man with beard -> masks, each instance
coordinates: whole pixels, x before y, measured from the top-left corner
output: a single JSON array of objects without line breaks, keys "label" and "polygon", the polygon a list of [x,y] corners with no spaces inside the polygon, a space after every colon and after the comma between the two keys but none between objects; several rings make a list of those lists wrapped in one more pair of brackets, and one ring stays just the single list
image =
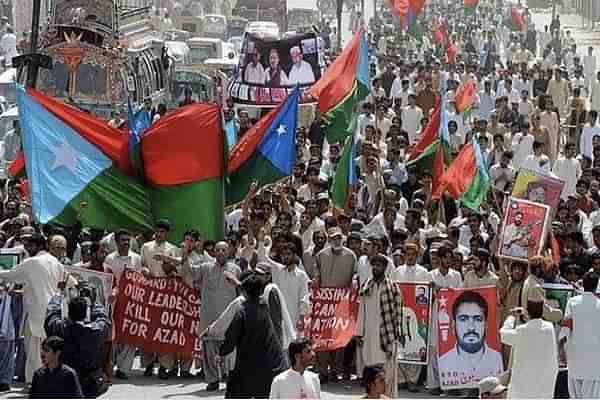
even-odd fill
[{"label": "man with beard", "polygon": [[306,272],[311,279],[315,276],[316,272],[316,258],[318,253],[323,250],[327,241],[327,237],[323,231],[318,230],[313,232],[313,243],[303,254],[302,261]]},{"label": "man with beard", "polygon": [[392,398],[397,398],[397,373],[398,345],[404,345],[404,338],[402,334],[401,324],[402,294],[398,285],[386,276],[386,270],[388,266],[388,259],[379,253],[371,259],[372,275],[363,286],[359,294],[360,300],[356,332],[356,337],[359,347],[357,362],[357,371],[363,370],[358,364],[368,366],[383,364],[386,377],[386,395]]},{"label": "man with beard", "polygon": [[[500,321],[504,321],[510,314],[510,310],[521,305],[521,300],[520,295],[526,275],[527,267],[525,263],[515,261],[507,265],[502,261],[500,261],[499,278],[499,287]],[[510,355],[510,346],[502,345],[502,350],[505,368],[508,364]]]},{"label": "man with beard", "polygon": [[279,54],[277,48],[272,48],[269,53],[269,66],[265,72],[265,85],[271,87],[284,86],[288,84],[288,77],[281,67]]},{"label": "man with beard", "polygon": [[517,211],[515,215],[513,223],[506,226],[504,233],[505,240],[504,241],[501,253],[506,256],[510,256],[518,258],[528,258],[528,254],[530,245],[531,233],[531,225],[523,225],[523,212]]},{"label": "man with beard", "polygon": [[456,340],[454,348],[439,358],[439,370],[458,372],[458,379],[462,382],[466,378],[468,384],[475,384],[485,377],[498,375],[503,372],[502,354],[486,345],[486,326],[488,315],[488,305],[484,297],[474,291],[466,291],[461,293],[455,301],[452,308],[453,323]]},{"label": "man with beard", "polygon": [[227,383],[226,398],[268,398],[273,378],[286,369],[285,357],[280,342],[270,321],[268,307],[260,302],[263,286],[257,276],[251,275],[242,282],[242,288],[246,295],[246,300],[241,310],[236,313],[225,334],[225,339],[219,350],[219,355],[215,357],[216,361],[237,349],[235,367],[231,373]]},{"label": "man with beard", "polygon": [[487,286],[498,286],[498,276],[489,269],[489,261],[490,256],[489,251],[483,248],[480,248],[473,254],[475,263],[473,270],[468,272],[464,275],[463,288],[475,288]]}]

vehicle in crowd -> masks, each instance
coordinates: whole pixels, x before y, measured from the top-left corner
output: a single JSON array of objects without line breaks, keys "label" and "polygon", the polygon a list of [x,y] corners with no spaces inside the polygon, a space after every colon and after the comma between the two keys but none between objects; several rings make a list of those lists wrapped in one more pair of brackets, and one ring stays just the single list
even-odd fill
[{"label": "vehicle in crowd", "polygon": [[188,9],[182,10],[180,14],[175,16],[172,18],[174,26],[177,30],[185,31],[190,33],[192,35],[197,35],[201,34],[202,26],[202,18],[201,14],[195,13],[193,9]]},{"label": "vehicle in crowd", "polygon": [[[52,4],[48,26],[41,36],[39,52],[49,57],[53,68],[40,68],[37,83],[38,89],[47,94],[109,120],[113,111],[129,99],[136,103],[142,103],[145,98],[152,98],[155,104],[167,100],[169,95],[170,63],[167,50],[162,39],[153,35],[151,24],[142,16],[147,14],[147,8],[129,8],[124,11],[114,5],[116,0],[96,0],[92,3],[88,0],[55,0]],[[20,61],[18,77],[26,78],[27,63]]]},{"label": "vehicle in crowd", "polygon": [[243,37],[244,36],[235,36],[229,38],[228,43],[232,44],[234,49],[237,54],[241,54],[242,49]]},{"label": "vehicle in crowd", "polygon": [[190,32],[184,30],[180,30],[175,29],[171,30],[168,30],[163,32],[163,38],[168,41],[175,41],[184,42],[188,40],[191,36]]},{"label": "vehicle in crowd", "polygon": [[319,24],[319,10],[317,4],[317,0],[295,0],[292,2],[288,3],[287,30],[290,31],[295,31],[299,33],[306,32],[312,29],[312,26]]},{"label": "vehicle in crowd", "polygon": [[232,15],[245,18],[249,21],[249,23],[260,21],[275,23],[277,26],[277,30],[278,34],[280,26],[284,32],[285,31],[286,19],[286,12],[281,0],[237,0],[235,6],[232,10]]},{"label": "vehicle in crowd", "polygon": [[186,66],[175,66],[170,90],[171,97],[167,108],[175,110],[184,99],[186,89],[192,90],[192,100],[200,102],[210,102],[215,103],[219,101],[219,93],[216,76],[218,76],[214,68],[203,66]]},{"label": "vehicle in crowd", "polygon": [[246,32],[254,35],[260,38],[267,38],[278,39],[280,36],[280,31],[279,26],[276,22],[260,21],[253,22],[249,22]]},{"label": "vehicle in crowd", "polygon": [[189,64],[202,64],[206,59],[213,58],[217,58],[219,59],[223,57],[223,43],[222,39],[201,37],[193,37],[186,42],[190,50],[189,57]]},{"label": "vehicle in crowd", "polygon": [[179,41],[166,41],[165,46],[167,49],[167,53],[170,59],[172,60],[174,65],[184,65],[188,63],[189,56],[190,50],[189,46],[185,42]]},{"label": "vehicle in crowd", "polygon": [[226,39],[227,33],[227,22],[226,18],[222,15],[206,15],[202,17],[201,24],[201,36],[205,37],[222,39]]},{"label": "vehicle in crowd", "polygon": [[248,19],[243,17],[237,16],[230,16],[227,21],[227,36],[230,41],[234,37],[242,37],[246,29],[248,23]]}]

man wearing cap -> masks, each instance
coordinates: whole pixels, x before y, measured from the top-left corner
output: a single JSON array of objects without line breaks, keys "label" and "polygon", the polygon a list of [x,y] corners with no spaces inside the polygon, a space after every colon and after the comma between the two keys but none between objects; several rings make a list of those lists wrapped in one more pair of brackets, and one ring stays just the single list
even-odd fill
[{"label": "man wearing cap", "polygon": [[[424,283],[428,284],[431,280],[431,276],[427,270],[417,263],[420,249],[416,243],[409,241],[404,244],[405,254],[405,264],[398,266],[394,272],[392,278],[395,281],[401,283]],[[412,364],[400,363],[398,380],[399,384],[407,384],[409,392],[414,392],[418,391],[417,385],[418,379],[421,373],[422,366],[417,364]]]},{"label": "man wearing cap", "polygon": [[[388,266],[388,259],[379,253],[372,258],[371,263],[373,268],[372,275],[360,290],[359,311],[357,322],[356,335],[359,345],[357,364],[368,366],[383,364],[386,375],[386,395],[392,398],[397,398],[397,372],[398,346],[404,343],[401,325],[402,294],[399,287],[390,279],[386,277],[386,270]],[[357,370],[362,371],[361,366],[357,365]]]},{"label": "man wearing cap", "polygon": [[[317,270],[313,282],[313,287],[349,288],[352,284],[353,278],[357,271],[357,259],[353,252],[342,244],[343,236],[340,227],[333,227],[328,230],[328,241],[330,245],[324,249],[317,255],[316,260]],[[321,352],[317,353],[317,363],[319,372],[322,380],[326,380],[329,378],[336,383],[343,368],[343,360],[344,348],[329,352]]]},{"label": "man wearing cap", "polygon": [[77,283],[75,279],[66,273],[64,268],[57,259],[46,251],[46,240],[40,233],[35,233],[25,241],[25,247],[30,257],[11,270],[0,270],[0,280],[7,280],[25,284],[23,293],[25,312],[28,316],[24,329],[25,345],[27,357],[26,364],[26,383],[31,384],[34,372],[42,366],[41,353],[41,344],[46,335],[44,327],[44,321],[48,304],[53,295],[58,295],[65,286],[71,287]]},{"label": "man wearing cap", "polygon": [[309,84],[313,83],[315,80],[314,72],[310,64],[303,60],[303,56],[301,50],[299,46],[295,46],[290,49],[290,53],[291,59],[293,63],[288,75],[289,76],[288,83],[291,85],[301,84],[299,85]]},{"label": "man wearing cap", "polygon": [[[533,398],[553,398],[558,370],[558,355],[555,329],[553,324],[543,319],[545,301],[542,295],[531,293],[526,299],[526,310],[522,307],[514,308],[500,330],[500,334],[502,342],[511,346],[513,350],[513,361],[511,375],[511,380],[508,391],[508,399]],[[517,326],[518,321],[523,324]]]},{"label": "man wearing cap", "polygon": [[[156,222],[155,227],[154,240],[146,243],[141,247],[141,253],[142,273],[149,277],[166,277],[170,267],[173,268],[171,257],[178,257],[178,248],[167,241],[167,236],[170,229],[170,224],[168,220],[161,219]],[[158,358],[160,366],[159,371],[159,379],[169,379],[168,370],[172,369],[174,365],[174,359],[173,354],[160,354]],[[153,371],[155,356],[154,354],[142,353],[142,364],[145,368],[144,376],[148,377],[153,375]]]},{"label": "man wearing cap", "polygon": [[596,297],[596,292],[600,275],[593,271],[588,271],[584,276],[582,282],[584,292],[569,299],[565,308],[565,316],[562,323],[562,329],[559,336],[560,352],[561,356],[565,356],[565,344],[568,367],[568,383],[570,398],[600,398],[600,371],[597,365],[597,361],[600,356],[600,299]]},{"label": "man wearing cap", "polygon": [[497,377],[491,376],[480,380],[479,385],[479,399],[503,399],[506,391],[506,386],[502,385]]}]

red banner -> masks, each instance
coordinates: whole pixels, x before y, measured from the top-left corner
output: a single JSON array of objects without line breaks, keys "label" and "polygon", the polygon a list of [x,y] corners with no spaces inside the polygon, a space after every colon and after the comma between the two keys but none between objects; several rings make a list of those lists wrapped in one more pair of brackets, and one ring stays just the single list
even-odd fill
[{"label": "red banner", "polygon": [[352,288],[317,288],[312,291],[311,297],[312,311],[305,318],[305,335],[311,338],[314,350],[318,352],[329,351],[345,347],[350,341],[355,334],[358,314],[358,306],[357,291]]},{"label": "red banner", "polygon": [[198,357],[201,349],[200,342],[197,337],[200,301],[197,291],[186,284],[179,278],[145,278],[142,274],[132,271],[125,271],[120,281],[118,298],[114,313],[114,318],[116,337],[116,342],[132,345],[151,353],[177,353],[186,358]]}]

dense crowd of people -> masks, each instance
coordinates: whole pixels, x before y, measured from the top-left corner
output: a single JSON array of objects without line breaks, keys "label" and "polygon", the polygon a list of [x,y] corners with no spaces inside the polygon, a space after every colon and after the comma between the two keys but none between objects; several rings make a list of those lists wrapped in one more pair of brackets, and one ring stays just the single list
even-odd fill
[{"label": "dense crowd of people", "polygon": [[[333,208],[329,189],[345,143],[327,143],[325,118],[318,114],[310,125],[297,128],[297,160],[291,177],[269,187],[252,186],[242,204],[228,211],[223,241],[204,240],[196,229],[189,229],[177,242],[169,243],[170,221],[156,220],[154,232],[106,231],[85,226],[86,202],[82,202],[77,226],[38,225],[20,181],[8,180],[4,188],[0,226],[0,246],[21,259],[15,268],[0,268],[0,392],[8,391],[14,380],[28,384],[31,398],[98,397],[116,380],[129,380],[138,354],[144,377],[204,379],[207,391],[216,391],[226,381],[226,397],[318,398],[325,385],[360,377],[368,398],[398,397],[398,389],[441,395],[437,342],[437,298],[431,312],[427,365],[398,363],[398,352],[405,342],[399,328],[403,299],[397,283],[426,282],[436,294],[440,289],[497,287],[498,330],[475,335],[499,335],[503,351],[475,349],[474,354],[501,358],[504,372],[481,377],[478,389],[451,390],[450,395],[489,398],[600,397],[600,371],[594,364],[600,355],[600,224],[600,78],[594,48],[579,49],[571,32],[562,28],[559,14],[546,26],[536,26],[527,9],[519,9],[524,22],[518,31],[507,27],[513,5],[482,0],[474,15],[465,15],[463,1],[436,2],[426,7],[418,23],[423,34],[409,34],[397,24],[372,23],[369,34],[373,77],[371,92],[362,103],[355,134],[358,181],[344,210]],[[65,272],[66,264],[114,275],[114,283],[108,305],[116,301],[124,271],[136,271],[147,277],[179,278],[199,292],[201,299],[198,335],[202,342],[202,360],[189,360],[179,354],[154,354],[117,340],[110,308],[102,306],[88,283]],[[432,200],[432,174],[411,167],[408,158],[427,126],[437,102],[445,104],[450,152],[454,158],[465,145],[477,141],[491,186],[478,210],[445,195],[438,204]],[[543,251],[520,262],[497,257],[506,201],[522,167],[565,182]],[[345,348],[315,353],[306,332],[305,317],[311,313],[311,288],[354,288],[360,303],[355,336]],[[575,289],[563,312],[545,299],[544,283],[569,284]],[[235,125],[235,135],[243,136],[254,123],[243,108],[226,108],[223,115]],[[470,81],[477,87],[470,113],[457,111],[455,93]],[[544,197],[533,190],[529,199],[544,204]],[[162,106],[155,120],[168,111]],[[477,305],[477,297],[463,301]],[[20,135],[17,122],[12,136]],[[385,11],[377,17],[385,22]]]}]

